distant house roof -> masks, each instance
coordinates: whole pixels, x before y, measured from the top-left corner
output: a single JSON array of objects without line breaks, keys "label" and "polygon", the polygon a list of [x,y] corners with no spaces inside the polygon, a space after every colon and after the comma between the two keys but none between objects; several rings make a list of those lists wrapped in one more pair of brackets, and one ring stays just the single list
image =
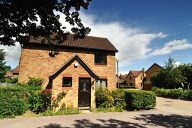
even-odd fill
[{"label": "distant house roof", "polygon": [[151,67],[150,66],[148,70],[145,71],[148,72],[152,67],[156,66],[160,68],[161,69],[163,69],[161,66],[156,63],[154,63]]},{"label": "distant house roof", "polygon": [[134,77],[135,77],[139,76],[142,72],[143,71],[135,71],[131,70],[130,72],[132,73]]},{"label": "distant house roof", "polygon": [[18,66],[10,71],[14,74],[19,74],[19,66]]},{"label": "distant house roof", "polygon": [[8,77],[13,77],[13,73],[10,71],[11,72],[6,72],[5,76]]},{"label": "distant house roof", "polygon": [[126,73],[125,75],[121,75],[118,77],[117,75],[117,83],[124,83],[126,81],[127,75]]},{"label": "distant house roof", "polygon": [[[70,34],[71,35],[67,35],[67,38],[61,43],[59,43],[59,46],[61,46],[69,48],[80,48],[85,49],[100,50],[116,52],[118,52],[118,51],[115,47],[107,38],[97,37],[90,36],[86,36],[83,38],[74,38],[74,36]],[[43,44],[43,39],[45,38],[41,37],[36,38],[32,37],[24,44],[28,43],[26,44],[37,44],[46,45],[50,45],[49,43],[45,43],[45,41]],[[50,44],[53,45],[55,44]]]}]

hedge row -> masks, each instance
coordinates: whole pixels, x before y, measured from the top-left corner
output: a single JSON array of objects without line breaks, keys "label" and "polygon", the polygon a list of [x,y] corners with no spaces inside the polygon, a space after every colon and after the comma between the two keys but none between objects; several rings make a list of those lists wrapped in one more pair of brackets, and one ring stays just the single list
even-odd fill
[{"label": "hedge row", "polygon": [[182,88],[176,89],[169,89],[157,88],[153,88],[152,92],[153,90],[157,96],[168,98],[179,99],[188,100],[192,100],[192,90],[183,90]]},{"label": "hedge row", "polygon": [[[47,95],[46,92],[41,90],[41,88],[42,80],[38,78],[38,79],[33,78],[32,80],[31,78],[27,84],[18,84],[14,86],[1,86],[0,89],[0,118],[7,118],[14,117],[18,115],[22,115],[24,113],[28,110],[30,110],[37,113],[45,110],[48,106],[49,103],[50,105],[50,98],[51,94]],[[34,84],[35,82],[39,84]]]},{"label": "hedge row", "polygon": [[129,90],[131,91],[127,91],[125,92],[125,96],[127,107],[127,109],[150,109],[155,107],[156,103],[156,97],[154,93],[150,91],[136,90]]},{"label": "hedge row", "polygon": [[121,110],[127,110],[144,109],[150,109],[155,107],[156,101],[156,97],[154,93],[150,91],[136,90],[128,90],[118,89],[112,92],[105,88],[98,88],[96,91],[96,107],[99,108],[106,108],[115,107]]}]

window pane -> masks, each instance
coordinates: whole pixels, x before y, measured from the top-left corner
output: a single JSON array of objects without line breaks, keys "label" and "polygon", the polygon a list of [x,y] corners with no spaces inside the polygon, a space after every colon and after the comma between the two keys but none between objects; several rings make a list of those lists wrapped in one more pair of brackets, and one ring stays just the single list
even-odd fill
[{"label": "window pane", "polygon": [[95,63],[98,64],[107,64],[107,54],[105,53],[95,53]]},{"label": "window pane", "polygon": [[71,87],[72,85],[72,77],[63,77],[63,85],[61,86],[66,87]]},{"label": "window pane", "polygon": [[96,82],[96,87],[107,87],[107,80],[105,79],[101,79]]}]

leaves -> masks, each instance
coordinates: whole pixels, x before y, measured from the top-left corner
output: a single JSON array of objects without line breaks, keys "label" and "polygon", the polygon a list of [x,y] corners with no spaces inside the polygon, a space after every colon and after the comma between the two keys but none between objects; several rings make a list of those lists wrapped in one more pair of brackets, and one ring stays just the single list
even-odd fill
[{"label": "leaves", "polygon": [[[50,35],[56,33],[60,36],[65,36],[64,28],[62,27],[60,22],[59,21],[59,15],[54,14],[54,11],[58,11],[62,13],[66,16],[65,20],[73,26],[77,26],[72,28],[72,32],[78,37],[82,37],[86,35],[90,32],[90,28],[86,27],[81,23],[81,19],[79,17],[79,12],[81,8],[86,9],[88,9],[89,3],[90,5],[91,0],[37,0],[33,0],[29,1],[23,0],[0,0],[0,44],[10,46],[15,45],[15,42],[18,41],[21,43],[25,43],[21,41],[23,37],[35,36],[33,37],[42,36],[46,38],[46,39],[50,37]],[[35,22],[38,21],[38,16],[41,24],[36,24]]]}]

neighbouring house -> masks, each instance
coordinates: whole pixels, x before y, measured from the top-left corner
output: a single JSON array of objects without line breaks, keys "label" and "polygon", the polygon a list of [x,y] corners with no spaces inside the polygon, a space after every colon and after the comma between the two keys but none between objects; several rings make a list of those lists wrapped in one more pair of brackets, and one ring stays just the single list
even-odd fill
[{"label": "neighbouring house", "polygon": [[19,76],[19,66],[15,66],[17,67],[11,70],[12,71],[7,72],[5,76],[7,77],[14,78]]},{"label": "neighbouring house", "polygon": [[139,89],[143,89],[143,82],[145,78],[145,74],[144,70],[142,71],[136,71],[130,70],[127,76],[126,83],[127,81],[128,86],[134,88]]},{"label": "neighbouring house", "polygon": [[120,74],[119,77],[117,74],[117,88],[126,87],[127,86],[126,77],[127,79],[127,74],[123,75]]},{"label": "neighbouring house", "polygon": [[65,91],[68,93],[61,102],[60,105],[64,104],[71,107],[95,107],[95,89],[100,86],[105,87],[111,90],[116,89],[116,59],[115,55],[118,51],[107,38],[95,37],[89,36],[85,36],[83,39],[79,38],[74,38],[73,35],[68,35],[66,40],[61,43],[56,45],[44,42],[42,44],[42,38],[31,38],[26,42],[22,44],[22,49],[20,61],[19,78],[19,82],[27,82],[30,77],[37,77],[45,79],[44,86],[46,88],[52,88],[52,97],[56,97],[60,92]]},{"label": "neighbouring house", "polygon": [[159,73],[160,70],[163,69],[161,66],[155,63],[150,67],[148,68],[150,69],[146,70],[145,74],[146,72],[146,81],[149,82],[151,81],[152,76],[153,76],[158,73]]},{"label": "neighbouring house", "polygon": [[155,63],[150,67],[149,68],[146,72],[145,71],[146,76],[144,84],[144,89],[147,90],[151,90],[152,88],[151,79],[155,74],[159,73],[161,69],[163,69],[161,66]]}]

